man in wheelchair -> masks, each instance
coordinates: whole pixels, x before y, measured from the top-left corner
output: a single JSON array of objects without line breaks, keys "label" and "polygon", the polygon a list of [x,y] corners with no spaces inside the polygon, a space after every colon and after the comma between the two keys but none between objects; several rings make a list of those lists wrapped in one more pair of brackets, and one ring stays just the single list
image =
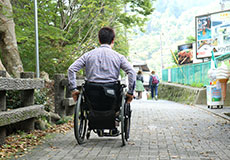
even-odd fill
[{"label": "man in wheelchair", "polygon": [[[76,83],[76,74],[81,68],[85,67],[86,76],[86,80],[84,88],[85,90],[85,97],[88,97],[88,101],[92,104],[94,110],[94,114],[99,114],[103,111],[111,111],[106,114],[108,119],[98,119],[98,123],[95,122],[98,128],[101,126],[97,124],[103,123],[102,127],[103,126],[109,125],[111,120],[115,118],[109,118],[110,117],[116,115],[110,110],[115,108],[115,112],[119,110],[119,104],[121,100],[121,86],[118,81],[120,69],[124,70],[128,76],[128,80],[129,84],[128,86],[128,90],[126,94],[126,103],[130,103],[133,98],[133,94],[135,86],[136,74],[133,68],[124,56],[120,54],[113,50],[115,34],[114,30],[108,27],[105,27],[100,29],[98,33],[99,42],[101,46],[86,53],[79,58],[69,67],[68,72],[69,85],[72,92],[72,97],[77,102],[80,92],[77,88]],[[91,122],[91,127],[94,128],[93,120]],[[117,130],[112,130],[115,135]],[[108,126],[109,129],[114,127]]]}]

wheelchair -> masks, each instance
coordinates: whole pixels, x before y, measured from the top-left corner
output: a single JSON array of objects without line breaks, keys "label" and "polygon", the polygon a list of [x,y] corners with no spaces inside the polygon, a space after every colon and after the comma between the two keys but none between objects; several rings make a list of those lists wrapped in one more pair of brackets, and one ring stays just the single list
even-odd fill
[{"label": "wheelchair", "polygon": [[[130,104],[126,103],[125,91],[126,85],[120,83],[119,81],[115,83],[105,83],[107,84],[99,83],[92,83],[87,81],[80,87],[80,93],[78,97],[78,100],[75,107],[74,116],[74,134],[77,141],[80,145],[90,138],[91,131],[95,132],[100,138],[105,136],[112,137],[121,136],[122,142],[122,147],[126,144],[129,138],[130,131],[131,117],[131,112]],[[119,131],[114,134],[113,135],[113,131]],[[120,130],[116,128],[119,126]]]}]

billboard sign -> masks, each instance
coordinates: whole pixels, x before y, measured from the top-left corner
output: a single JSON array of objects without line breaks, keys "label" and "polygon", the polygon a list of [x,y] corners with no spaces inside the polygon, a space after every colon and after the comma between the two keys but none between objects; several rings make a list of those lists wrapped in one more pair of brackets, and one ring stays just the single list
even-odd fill
[{"label": "billboard sign", "polygon": [[191,43],[187,44],[179,45],[178,48],[178,62],[180,65],[185,64],[192,63],[193,61],[193,44]]},{"label": "billboard sign", "polygon": [[224,11],[213,13],[207,15],[199,16],[196,17],[196,44],[197,42],[196,48],[197,58],[204,58],[211,57],[211,52],[213,49],[215,56],[216,56],[229,52],[230,52],[230,10],[225,10],[227,11]]}]

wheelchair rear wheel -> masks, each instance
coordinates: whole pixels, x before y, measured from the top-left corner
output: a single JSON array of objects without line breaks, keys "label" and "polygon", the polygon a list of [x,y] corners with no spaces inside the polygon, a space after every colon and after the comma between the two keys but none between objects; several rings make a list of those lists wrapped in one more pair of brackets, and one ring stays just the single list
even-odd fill
[{"label": "wheelchair rear wheel", "polygon": [[125,146],[126,142],[125,137],[125,124],[124,126],[125,122],[124,109],[125,102],[124,95],[122,96],[121,111],[120,115],[121,127],[121,132],[122,142],[122,146]]},{"label": "wheelchair rear wheel", "polygon": [[125,114],[124,124],[125,138],[126,141],[128,141],[130,132],[131,118],[131,111],[130,104],[125,103],[124,111],[125,109],[124,116]]},{"label": "wheelchair rear wheel", "polygon": [[130,104],[128,104],[125,102],[125,98],[122,98],[121,115],[120,113],[121,118],[120,116],[121,124],[121,129],[122,143],[123,147],[125,145],[129,138],[130,131],[131,119],[131,111]]},{"label": "wheelchair rear wheel", "polygon": [[76,140],[77,140],[78,144],[83,144],[85,139],[85,137],[87,126],[87,119],[86,110],[83,109],[82,100],[82,93],[81,93],[78,98],[78,100],[75,107],[74,120],[74,132]]}]

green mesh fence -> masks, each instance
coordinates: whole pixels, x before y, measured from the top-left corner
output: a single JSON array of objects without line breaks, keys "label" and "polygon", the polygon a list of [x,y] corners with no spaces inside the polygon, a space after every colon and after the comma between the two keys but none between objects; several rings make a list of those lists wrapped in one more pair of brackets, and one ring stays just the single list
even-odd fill
[{"label": "green mesh fence", "polygon": [[162,80],[168,82],[168,69],[164,69],[162,72]]},{"label": "green mesh fence", "polygon": [[[208,77],[208,70],[209,70],[211,66],[210,63],[211,63],[210,61],[208,62],[197,64],[193,64],[177,67],[178,68],[164,69],[162,72],[162,81],[168,82],[170,79],[171,78],[171,82],[173,83],[177,83],[190,85],[200,83],[207,85],[209,84],[210,80]],[[216,58],[216,62],[218,63],[227,59],[230,59],[230,53],[226,53]],[[171,77],[170,75],[170,69],[171,71]]]},{"label": "green mesh fence", "polygon": [[205,62],[207,63],[193,64],[184,66],[176,67],[178,68],[167,69],[163,70],[162,77],[162,81],[164,81],[168,82],[169,78],[168,74],[170,71],[171,69],[171,82],[173,83],[177,83],[191,85],[194,83],[201,83],[205,85],[207,85],[209,84],[208,71],[210,68],[210,62]]}]

